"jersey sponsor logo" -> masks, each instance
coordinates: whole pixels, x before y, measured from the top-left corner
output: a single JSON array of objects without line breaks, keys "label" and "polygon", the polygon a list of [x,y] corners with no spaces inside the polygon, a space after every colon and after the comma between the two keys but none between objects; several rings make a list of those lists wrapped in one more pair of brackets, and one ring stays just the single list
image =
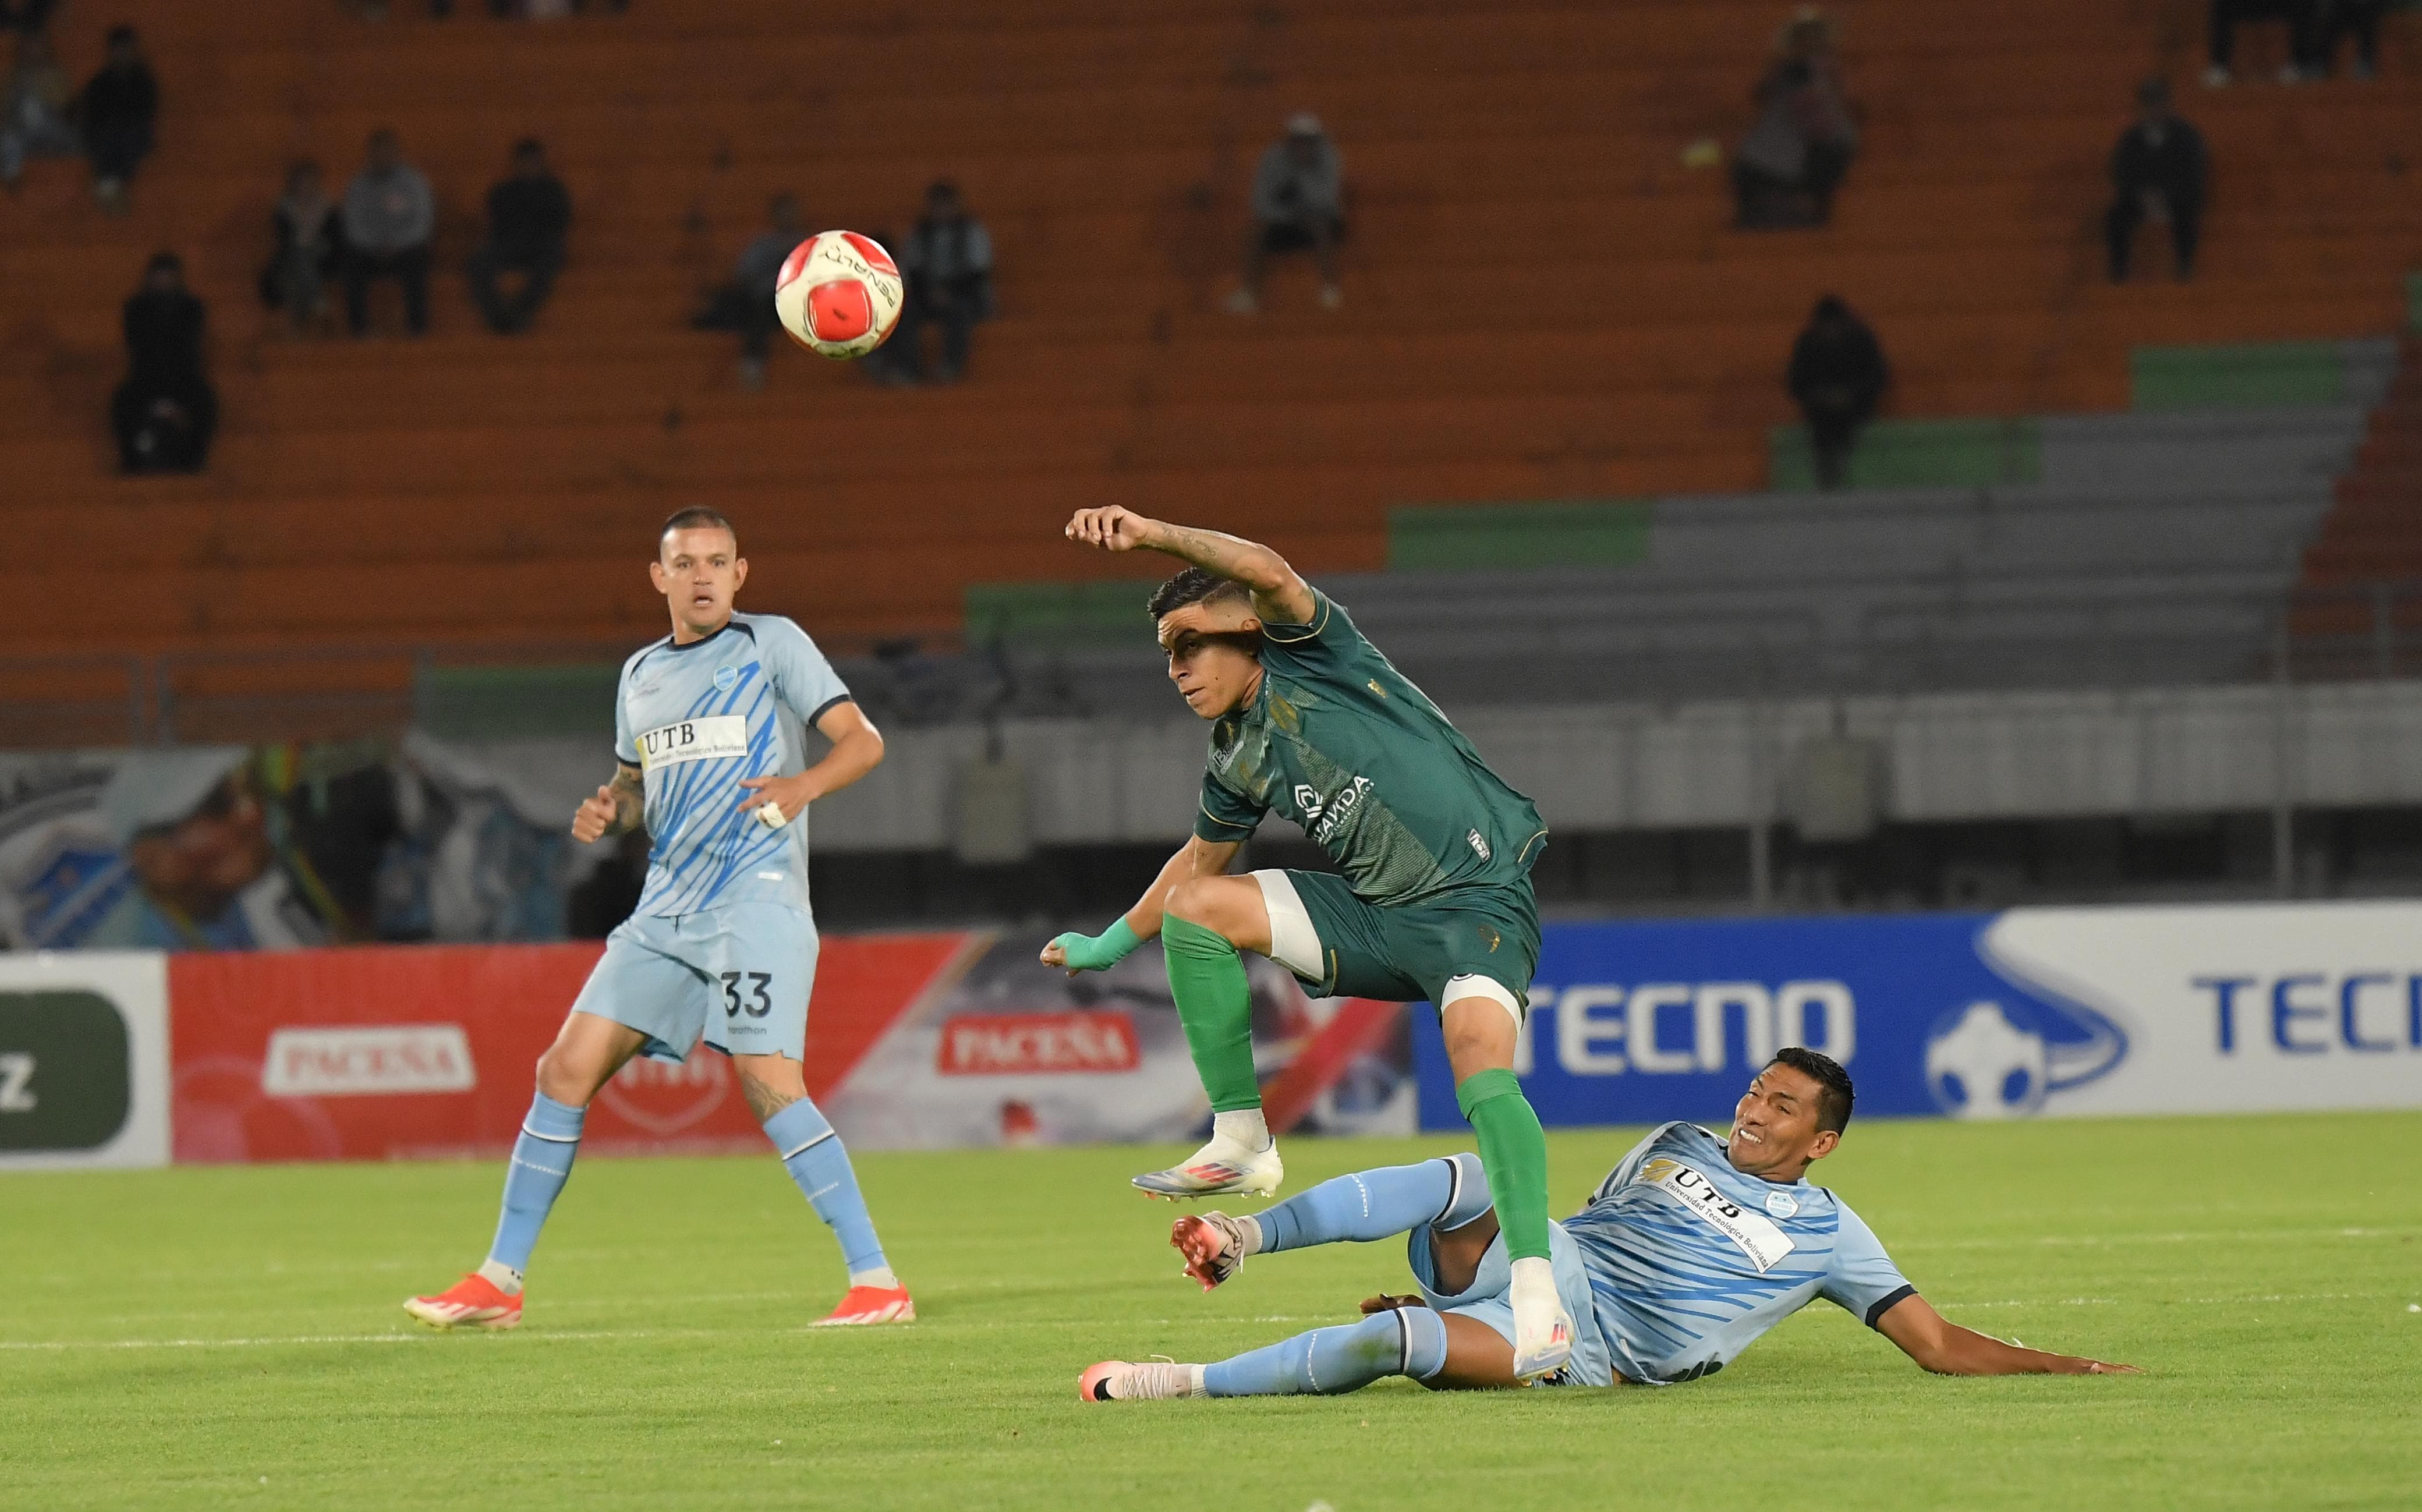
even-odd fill
[{"label": "jersey sponsor logo", "polygon": [[270,1096],[334,1096],[464,1092],[476,1087],[476,1069],[464,1028],[448,1023],[389,1026],[283,1028],[272,1033],[262,1069],[261,1088]]},{"label": "jersey sponsor logo", "polygon": [[1475,828],[1469,831],[1466,838],[1469,845],[1483,862],[1490,860],[1492,854],[1487,840]]},{"label": "jersey sponsor logo", "polygon": [[941,1025],[936,1070],[942,1075],[1016,1075],[1131,1072],[1140,1064],[1138,1040],[1130,1017],[1121,1011],[1076,1011],[1056,1013],[960,1015],[948,1019]]},{"label": "jersey sponsor logo", "polygon": [[1375,786],[1368,777],[1356,776],[1338,793],[1306,812],[1305,821],[1316,843],[1327,844],[1362,797]]},{"label": "jersey sponsor logo", "polygon": [[1650,1186],[1675,1199],[1683,1208],[1732,1240],[1761,1275],[1793,1251],[1793,1241],[1766,1218],[1748,1210],[1724,1196],[1706,1175],[1691,1166],[1671,1158],[1659,1157],[1644,1163],[1634,1183]]},{"label": "jersey sponsor logo", "polygon": [[696,717],[644,732],[638,740],[643,772],[692,761],[727,759],[745,755],[748,746],[747,720],[741,715]]}]

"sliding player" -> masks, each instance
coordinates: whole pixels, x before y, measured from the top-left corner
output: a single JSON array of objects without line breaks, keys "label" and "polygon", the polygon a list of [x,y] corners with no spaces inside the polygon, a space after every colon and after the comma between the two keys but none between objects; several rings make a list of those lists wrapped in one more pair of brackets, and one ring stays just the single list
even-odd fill
[{"label": "sliding player", "polygon": [[[812,641],[788,618],[734,613],[733,601],[747,574],[731,524],[716,511],[692,507],[666,521],[650,575],[668,605],[673,632],[626,661],[617,694],[616,777],[578,809],[571,832],[585,843],[644,826],[653,842],[643,894],[632,918],[618,927],[537,1071],[537,1093],[509,1164],[499,1224],[487,1261],[454,1287],[404,1303],[410,1314],[432,1326],[512,1329],[522,1317],[524,1272],[548,1211],[569,1176],[590,1100],[635,1053],[680,1063],[700,1041],[731,1057],[747,1101],[794,1179],[841,1242],[850,1287],[826,1325],[912,1320],[913,1301],[888,1266],[842,1143],[805,1091],[801,1062],[819,940],[809,906],[805,811],[811,801],[857,781],[883,759],[883,741]],[[833,743],[824,760],[799,772],[778,706]]]},{"label": "sliding player", "polygon": [[[1045,948],[1044,962],[1076,970],[1107,969],[1156,933],[1162,940],[1172,994],[1215,1117],[1211,1141],[1179,1167],[1133,1178],[1143,1190],[1169,1198],[1276,1191],[1283,1170],[1262,1111],[1250,1041],[1249,987],[1238,952],[1251,950],[1282,964],[1318,993],[1438,1004],[1460,1108],[1471,1125],[1507,1231],[1516,1374],[1529,1379],[1565,1365],[1574,1331],[1550,1272],[1546,1141],[1511,1069],[1541,938],[1530,874],[1547,836],[1534,806],[1498,777],[1429,699],[1361,636],[1345,612],[1267,547],[1218,532],[1172,526],[1115,508],[1080,511],[1064,529],[1070,539],[1109,551],[1158,550],[1189,563],[1150,601],[1172,679],[1193,712],[1215,724],[1193,835],[1128,913],[1099,937],[1062,935]],[[1271,870],[1229,877],[1227,868],[1266,811],[1291,818],[1337,862],[1344,875]]]},{"label": "sliding player", "polygon": [[[1805,1180],[1806,1167],[1835,1148],[1851,1111],[1853,1087],[1838,1063],[1809,1049],[1785,1048],[1751,1083],[1725,1141],[1691,1124],[1665,1124],[1630,1151],[1579,1214],[1555,1227],[1557,1284],[1582,1325],[1571,1363],[1550,1384],[1671,1384],[1716,1373],[1786,1315],[1820,1296],[1861,1317],[1927,1371],[1949,1375],[2134,1373],[2134,1368],[2009,1345],[1946,1321],[1903,1278],[1866,1225],[1832,1193]],[[1515,1386],[1505,1251],[1485,1177],[1469,1154],[1337,1178],[1254,1216],[1181,1218],[1172,1239],[1205,1290],[1231,1278],[1248,1256],[1408,1232],[1408,1257],[1421,1295],[1368,1299],[1362,1323],[1322,1329],[1212,1365],[1104,1362],[1083,1373],[1079,1393],[1089,1400],[1345,1393],[1395,1374],[1438,1389]]]}]

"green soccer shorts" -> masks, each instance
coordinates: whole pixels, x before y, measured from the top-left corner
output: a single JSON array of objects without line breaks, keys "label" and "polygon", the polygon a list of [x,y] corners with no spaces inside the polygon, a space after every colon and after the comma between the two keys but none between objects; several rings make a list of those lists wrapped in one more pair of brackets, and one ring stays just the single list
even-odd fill
[{"label": "green soccer shorts", "polygon": [[1250,874],[1262,890],[1272,936],[1271,957],[1295,974],[1316,996],[1351,996],[1392,1001],[1428,1001],[1439,1007],[1464,997],[1480,996],[1500,1002],[1519,1025],[1527,1016],[1527,995],[1535,969],[1541,941],[1534,896],[1526,877],[1518,886],[1469,890],[1431,903],[1399,906],[1378,906],[1356,897],[1345,878],[1332,874],[1267,870]]}]

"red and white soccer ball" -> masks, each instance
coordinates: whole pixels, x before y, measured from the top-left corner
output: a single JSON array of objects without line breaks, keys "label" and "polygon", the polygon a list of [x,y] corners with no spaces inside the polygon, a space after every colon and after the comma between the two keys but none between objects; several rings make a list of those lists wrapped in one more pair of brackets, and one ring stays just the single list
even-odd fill
[{"label": "red and white soccer ball", "polygon": [[776,309],[783,326],[795,341],[827,358],[844,361],[865,355],[882,344],[895,330],[903,305],[903,277],[891,255],[872,238],[854,231],[828,230],[810,238],[792,252],[779,272],[775,293]]}]

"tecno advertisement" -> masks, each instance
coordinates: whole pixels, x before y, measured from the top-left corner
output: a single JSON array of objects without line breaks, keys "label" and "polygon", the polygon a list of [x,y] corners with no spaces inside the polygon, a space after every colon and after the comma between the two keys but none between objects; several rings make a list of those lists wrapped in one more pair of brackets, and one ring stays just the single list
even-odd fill
[{"label": "tecno advertisement", "polygon": [[[1784,1044],[1822,1048],[1850,1068],[1863,1115],[1977,1118],[2422,1106],[2422,903],[2018,910],[2003,914],[1554,925],[1548,930],[1518,1069],[1543,1120],[1554,1126],[1723,1119],[1751,1074]],[[84,953],[0,954],[0,1168],[495,1155],[509,1148],[530,1096],[533,1068],[600,950],[596,945],[353,948],[229,953]],[[1039,966],[1029,936],[954,932],[826,939],[820,961],[807,1047],[808,1087],[854,1143],[877,1149],[1184,1139],[1208,1121],[1156,950],[1077,979]],[[1271,1123],[1300,1134],[1461,1129],[1434,1014],[1360,1000],[1309,1000],[1285,972],[1252,962],[1254,1043]],[[728,1060],[700,1049],[680,1064],[634,1062],[592,1105],[584,1148],[602,1154],[762,1149]]]},{"label": "tecno advertisement", "polygon": [[[1805,1045],[1834,1056],[1852,1073],[1862,1115],[1973,1118],[2422,1107],[2422,903],[2025,909],[1995,914],[1555,925],[1548,928],[1518,1069],[1543,1122],[1578,1125],[1724,1118],[1749,1079],[1780,1045]],[[1434,1016],[1414,1017],[1424,1128],[1461,1126]]]}]

